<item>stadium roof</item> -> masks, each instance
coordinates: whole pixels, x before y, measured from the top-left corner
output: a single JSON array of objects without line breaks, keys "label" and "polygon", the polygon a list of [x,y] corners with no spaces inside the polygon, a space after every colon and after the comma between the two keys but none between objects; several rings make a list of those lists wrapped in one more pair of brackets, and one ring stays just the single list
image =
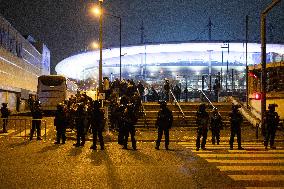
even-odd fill
[{"label": "stadium roof", "polygon": [[[151,44],[122,47],[122,67],[129,67],[127,68],[136,67],[143,64],[160,66],[175,62],[178,66],[180,62],[208,62],[209,60],[215,62],[221,62],[222,52],[223,52],[225,59],[230,62],[245,63],[245,43],[229,42],[231,43],[215,42],[190,42],[186,43],[153,44]],[[88,69],[97,69],[99,62],[99,50],[94,51],[89,51],[80,53],[67,58],[58,63],[55,69],[57,73],[75,79],[82,79],[82,73]],[[109,48],[107,49],[103,49],[103,72],[110,69],[115,69],[111,72],[115,72],[119,70],[120,48]],[[259,63],[260,59],[261,45],[256,43],[248,43],[248,64],[254,64]],[[280,55],[283,61],[284,49],[284,44],[267,44],[267,53],[271,53]],[[210,52],[210,58],[208,55]]]}]

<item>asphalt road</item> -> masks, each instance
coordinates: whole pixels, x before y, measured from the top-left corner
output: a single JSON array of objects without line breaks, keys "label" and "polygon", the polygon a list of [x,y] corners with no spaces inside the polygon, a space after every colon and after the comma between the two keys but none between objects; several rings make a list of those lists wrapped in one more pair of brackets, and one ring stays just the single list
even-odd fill
[{"label": "asphalt road", "polygon": [[[49,122],[47,140],[37,141],[36,140],[30,141],[22,137],[14,137],[13,133],[6,135],[0,133],[0,188],[72,188],[111,188],[115,189],[126,188],[140,188],[145,189],[150,188],[246,188],[265,187],[280,188],[284,188],[284,146],[282,141],[277,142],[277,149],[265,151],[261,142],[256,140],[248,140],[243,142],[244,151],[232,150],[228,150],[227,133],[225,131],[220,145],[212,146],[208,138],[207,150],[195,152],[194,135],[194,131],[172,131],[172,137],[173,141],[170,145],[170,150],[164,150],[162,142],[161,146],[161,150],[155,150],[153,139],[155,139],[156,133],[152,131],[145,131],[137,132],[138,144],[137,143],[138,151],[124,150],[114,141],[115,135],[111,137],[113,139],[106,142],[106,149],[94,151],[90,150],[91,143],[89,140],[84,147],[74,148],[73,134],[69,132],[69,139],[65,145],[54,145],[54,133],[51,120]],[[251,139],[250,135],[243,137],[246,139]],[[284,139],[278,134],[278,138]]]}]

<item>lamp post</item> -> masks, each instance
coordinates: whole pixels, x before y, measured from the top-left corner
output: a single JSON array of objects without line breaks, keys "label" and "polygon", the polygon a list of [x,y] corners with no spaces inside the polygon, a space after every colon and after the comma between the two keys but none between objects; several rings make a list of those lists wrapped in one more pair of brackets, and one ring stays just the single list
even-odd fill
[{"label": "lamp post", "polygon": [[103,49],[102,42],[103,33],[102,28],[102,20],[103,22],[102,15],[102,6],[103,0],[99,0],[99,7],[101,14],[99,16],[99,41],[100,53],[99,68],[99,92],[101,93],[103,92],[102,81],[102,47]]},{"label": "lamp post", "polygon": [[261,93],[262,91],[261,98],[261,121],[262,127],[264,124],[265,115],[266,107],[266,78],[267,80],[266,71],[266,18],[267,14],[271,11],[273,7],[277,5],[282,0],[274,0],[261,14],[261,61],[262,65],[261,84]]},{"label": "lamp post", "polygon": [[119,16],[107,13],[105,13],[105,15],[119,19],[119,35],[120,51],[120,80],[121,82],[122,74],[121,76],[122,72],[122,26],[121,17]]}]

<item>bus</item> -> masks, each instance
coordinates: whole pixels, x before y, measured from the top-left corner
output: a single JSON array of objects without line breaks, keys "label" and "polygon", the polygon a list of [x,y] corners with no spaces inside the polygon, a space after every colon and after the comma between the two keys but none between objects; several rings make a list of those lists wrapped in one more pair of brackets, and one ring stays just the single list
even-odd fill
[{"label": "bus", "polygon": [[55,111],[58,103],[61,103],[66,99],[70,97],[70,95],[75,94],[76,89],[77,90],[75,82],[74,84],[63,76],[55,75],[43,75],[39,77],[38,76],[38,81],[37,92],[38,98],[41,104],[41,106],[43,111]]}]

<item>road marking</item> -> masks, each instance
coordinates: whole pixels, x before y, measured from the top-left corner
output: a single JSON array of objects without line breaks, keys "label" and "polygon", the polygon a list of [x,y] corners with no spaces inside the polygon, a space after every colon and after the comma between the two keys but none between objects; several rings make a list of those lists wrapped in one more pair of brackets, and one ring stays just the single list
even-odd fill
[{"label": "road marking", "polygon": [[284,189],[284,187],[244,187],[247,189]]},{"label": "road marking", "polygon": [[263,153],[259,154],[252,154],[254,153],[248,154],[239,153],[233,154],[221,154],[223,153],[217,154],[218,153],[212,154],[205,154],[197,153],[197,155],[203,158],[230,158],[245,157],[249,158],[262,157],[266,157],[283,158],[284,156],[284,154],[267,154]]},{"label": "road marking", "polygon": [[7,133],[2,133],[0,134],[1,138],[12,134],[17,131],[13,129],[9,129]]},{"label": "road marking", "polygon": [[12,138],[15,138],[22,137],[29,136],[30,132],[30,129],[26,129],[21,132],[17,134]]},{"label": "road marking", "polygon": [[233,160],[219,159],[206,159],[208,162],[213,163],[231,164],[252,164],[256,163],[261,164],[265,163],[266,164],[277,164],[284,163],[284,159],[268,159],[264,160],[266,159],[258,160],[260,159],[250,160],[247,159],[243,160],[239,160],[231,159]]},{"label": "road marking", "polygon": [[220,169],[220,171],[282,171],[284,170],[284,166],[237,166],[233,165],[231,166],[217,166],[218,169]]},{"label": "road marking", "polygon": [[238,181],[242,180],[243,181],[263,181],[267,182],[272,181],[284,181],[284,175],[227,175],[234,180]]}]

